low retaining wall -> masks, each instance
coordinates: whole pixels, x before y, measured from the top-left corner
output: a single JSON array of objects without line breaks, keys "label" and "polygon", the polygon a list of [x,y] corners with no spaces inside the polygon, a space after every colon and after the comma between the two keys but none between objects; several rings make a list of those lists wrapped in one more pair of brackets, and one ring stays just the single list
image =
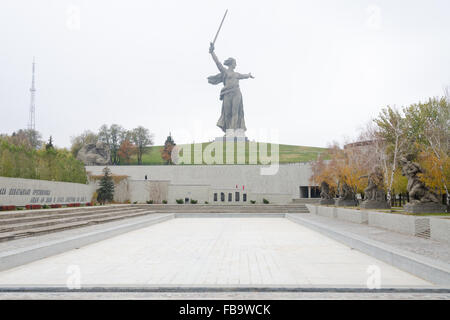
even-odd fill
[{"label": "low retaining wall", "polygon": [[306,204],[307,208],[311,213],[330,218],[335,218],[355,223],[366,224],[370,226],[381,228],[400,233],[441,241],[450,242],[450,219],[441,218],[430,216],[415,216],[389,213],[377,212],[366,210],[347,209],[345,208],[322,206]]},{"label": "low retaining wall", "polygon": [[41,180],[14,178],[0,177],[0,205],[5,206],[13,205],[15,206],[60,204],[77,203],[83,203],[90,202],[95,189],[92,185],[81,184],[77,183],[60,182]]},{"label": "low retaining wall", "polygon": [[433,217],[431,218],[430,219],[430,238],[434,240],[441,241],[449,242],[450,244],[450,219],[435,218]]},{"label": "low retaining wall", "polygon": [[335,207],[329,207],[315,206],[317,207],[316,214],[322,216],[332,218],[336,218],[337,216],[337,208]]},{"label": "low retaining wall", "polygon": [[405,215],[397,214],[393,214],[377,212],[369,212],[368,217],[368,224],[371,226],[377,227],[401,233],[412,235],[416,234],[415,222],[417,217]]},{"label": "low retaining wall", "polygon": [[368,222],[368,212],[364,210],[345,209],[341,208],[336,208],[336,217],[339,219],[345,220],[351,222],[363,224],[367,224]]}]

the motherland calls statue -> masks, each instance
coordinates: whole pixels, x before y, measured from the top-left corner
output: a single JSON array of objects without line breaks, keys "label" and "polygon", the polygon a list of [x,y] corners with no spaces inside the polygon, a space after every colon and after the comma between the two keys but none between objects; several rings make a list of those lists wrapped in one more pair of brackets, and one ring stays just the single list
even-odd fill
[{"label": "the motherland calls statue", "polygon": [[364,190],[365,195],[364,200],[361,204],[361,208],[372,209],[388,209],[391,207],[385,199],[386,194],[384,190],[384,176],[381,167],[375,166],[372,171],[369,175],[360,177],[361,178],[368,178],[368,186]]},{"label": "the motherland calls statue", "polygon": [[332,194],[330,190],[330,186],[329,185],[326,181],[322,181],[321,184],[320,189],[321,193],[320,191],[321,201],[320,199],[319,204],[324,205],[334,204],[335,202],[335,201]]},{"label": "the motherland calls statue", "polygon": [[220,91],[220,100],[222,100],[222,108],[221,115],[216,125],[220,127],[227,136],[233,136],[244,137],[246,129],[244,116],[242,95],[239,86],[239,80],[244,79],[254,78],[251,73],[245,74],[241,74],[235,71],[236,65],[236,60],[233,58],[229,58],[222,64],[219,60],[214,51],[214,45],[227,12],[226,12],[223,18],[214,40],[210,45],[209,51],[220,73],[214,76],[208,77],[208,82],[214,85],[221,83],[225,86]]},{"label": "the motherland calls statue", "polygon": [[106,165],[110,163],[110,150],[105,144],[101,142],[97,142],[96,144],[87,144],[82,147],[79,151],[77,155],[77,159],[81,161],[86,165]]},{"label": "the motherland calls statue", "polygon": [[246,130],[244,115],[242,95],[239,86],[239,80],[244,79],[253,78],[252,74],[242,74],[235,72],[236,62],[235,58],[229,58],[222,64],[219,60],[214,52],[214,46],[211,42],[210,53],[220,72],[218,75],[208,77],[208,83],[215,84],[223,83],[224,85],[220,93],[220,100],[222,100],[222,108],[221,115],[216,125],[221,128],[227,134],[231,128],[236,135],[243,135]]},{"label": "the motherland calls statue", "polygon": [[438,196],[427,188],[424,183],[420,179],[418,174],[424,172],[418,163],[413,162],[411,156],[410,156],[400,158],[400,163],[402,166],[402,175],[406,176],[408,180],[407,189],[409,194],[410,202],[404,206],[405,210],[412,213],[428,213],[445,212],[446,208],[445,205],[440,204]]}]

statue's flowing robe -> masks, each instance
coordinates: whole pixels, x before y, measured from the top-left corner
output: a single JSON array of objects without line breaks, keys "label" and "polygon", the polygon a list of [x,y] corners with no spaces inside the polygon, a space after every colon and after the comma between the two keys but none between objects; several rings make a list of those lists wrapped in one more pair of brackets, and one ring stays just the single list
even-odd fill
[{"label": "statue's flowing robe", "polygon": [[208,82],[215,85],[221,83],[225,84],[220,93],[220,100],[222,100],[222,106],[221,115],[216,125],[221,128],[225,133],[227,129],[237,129],[246,130],[243,108],[243,101],[241,92],[239,86],[239,79],[243,79],[249,77],[233,71],[225,71],[216,75],[208,77]]}]

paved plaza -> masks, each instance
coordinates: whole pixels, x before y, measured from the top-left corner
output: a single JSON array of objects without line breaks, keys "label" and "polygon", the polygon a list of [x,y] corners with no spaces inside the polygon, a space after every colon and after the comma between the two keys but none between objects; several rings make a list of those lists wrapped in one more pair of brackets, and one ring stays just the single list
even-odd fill
[{"label": "paved plaza", "polygon": [[213,285],[217,286],[238,285],[352,286],[365,287],[369,277],[379,270],[381,287],[403,286],[410,287],[431,287],[431,283],[403,271],[337,242],[309,229],[282,218],[178,218],[118,236],[12,269],[0,272],[0,286],[66,285],[79,278],[81,286],[100,285],[112,286],[117,285]]}]

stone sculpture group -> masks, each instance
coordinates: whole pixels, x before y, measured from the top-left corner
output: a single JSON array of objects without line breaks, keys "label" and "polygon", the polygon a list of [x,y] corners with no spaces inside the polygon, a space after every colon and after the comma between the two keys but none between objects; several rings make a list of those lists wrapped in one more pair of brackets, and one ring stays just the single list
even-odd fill
[{"label": "stone sculpture group", "polygon": [[[446,211],[446,206],[441,204],[437,195],[433,192],[420,180],[419,173],[423,173],[423,170],[418,163],[412,161],[412,156],[401,157],[399,163],[402,168],[402,174],[408,179],[407,188],[410,202],[404,206],[405,211],[412,213],[437,213]],[[386,199],[384,180],[384,175],[381,167],[375,166],[368,175],[359,177],[368,179],[368,184],[364,191],[364,198],[360,205],[361,208],[370,209],[389,209],[390,205]],[[323,205],[334,204],[338,206],[358,206],[354,190],[348,184],[344,182],[344,177],[340,177],[341,184],[338,198],[334,199],[330,191],[330,187],[328,183],[324,181],[321,184],[321,199],[319,203]]]},{"label": "stone sculpture group", "polygon": [[325,181],[321,181],[320,192],[321,199],[319,203],[323,205],[325,205],[334,204],[335,200],[334,200],[332,192],[331,192],[329,184]]},{"label": "stone sculpture group", "polygon": [[445,205],[439,204],[439,199],[435,193],[428,189],[424,183],[420,179],[418,175],[419,173],[423,173],[423,170],[418,163],[413,162],[410,156],[400,158],[400,162],[402,166],[402,174],[408,178],[407,190],[409,194],[410,202],[405,205],[405,211],[413,213],[418,213],[422,212],[431,213],[445,212]]},{"label": "stone sculpture group", "polygon": [[368,185],[364,191],[365,198],[361,205],[362,208],[371,209],[388,209],[391,207],[386,200],[386,194],[384,190],[384,176],[381,167],[375,166],[372,172],[367,176],[362,176],[368,178]]},{"label": "stone sculpture group", "polygon": [[110,150],[105,144],[101,142],[97,142],[96,144],[93,143],[84,145],[79,151],[77,155],[77,159],[81,161],[86,165],[108,165],[110,162]]}]

